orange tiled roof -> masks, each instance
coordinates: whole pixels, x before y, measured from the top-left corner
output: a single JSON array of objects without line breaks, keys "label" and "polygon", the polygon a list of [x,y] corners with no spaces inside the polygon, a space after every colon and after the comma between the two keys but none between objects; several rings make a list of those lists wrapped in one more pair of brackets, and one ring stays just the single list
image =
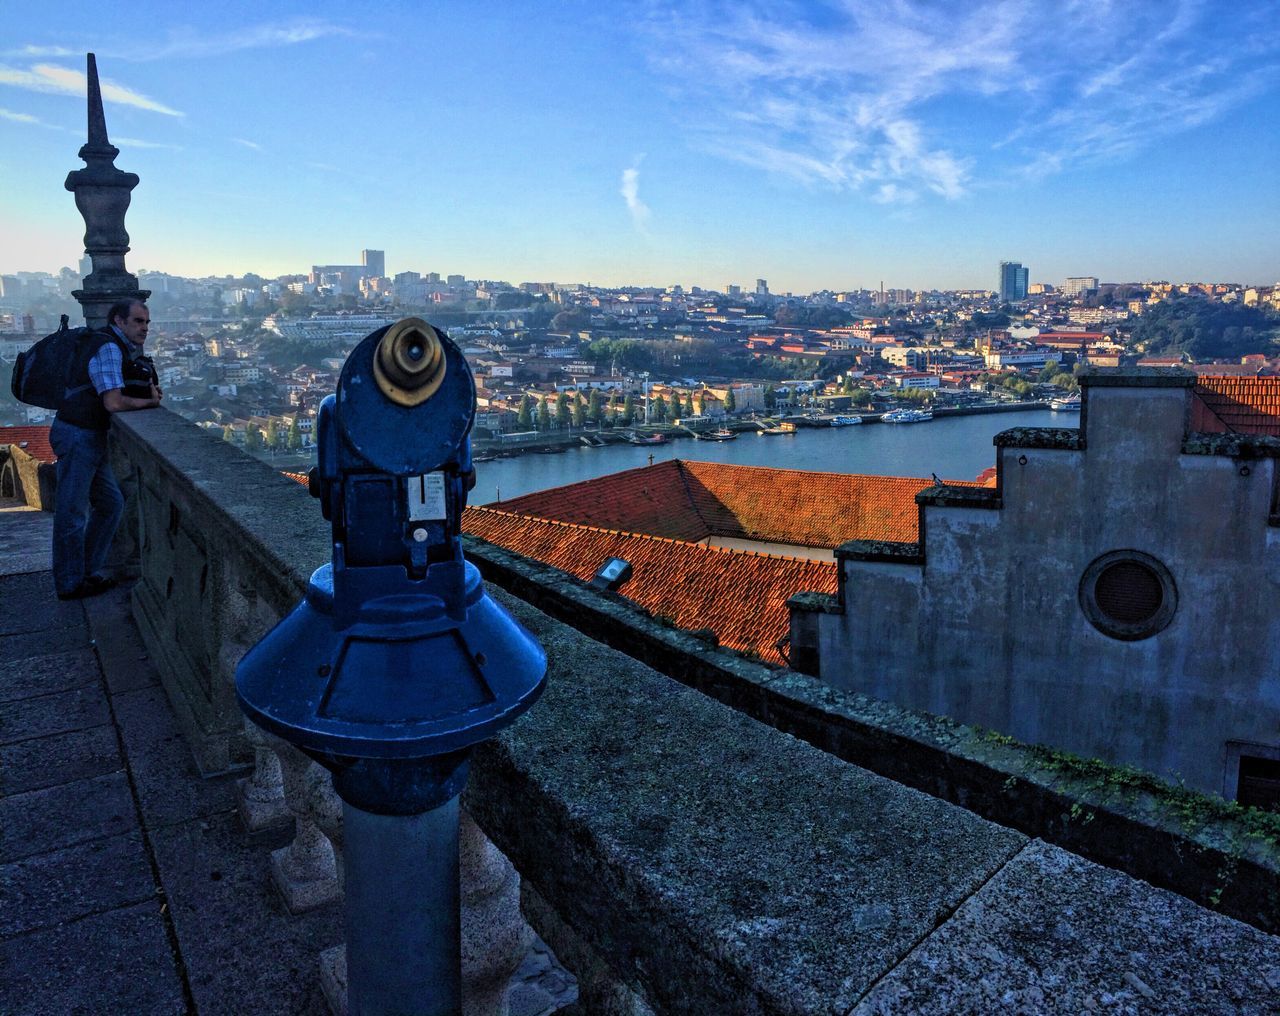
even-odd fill
[{"label": "orange tiled roof", "polygon": [[633,565],[633,577],[619,591],[630,600],[686,629],[711,628],[724,646],[756,654],[772,663],[784,662],[774,645],[790,628],[786,599],[798,591],[836,592],[836,563],[709,547],[679,540],[530,517],[494,507],[468,507],[463,519],[463,531],[588,580],[608,557],[622,557]]},{"label": "orange tiled roof", "polygon": [[282,475],[305,487],[309,487],[309,474],[286,471],[280,471]]},{"label": "orange tiled roof", "polygon": [[918,538],[918,517],[914,496],[931,485],[931,480],[805,471],[677,460],[651,465],[523,496],[491,507],[534,517],[690,541],[719,536],[828,548],[853,539],[913,542]]},{"label": "orange tiled roof", "polygon": [[1280,436],[1280,377],[1264,376],[1199,376],[1194,388],[1191,407],[1190,430],[1194,432],[1215,433],[1233,432],[1260,435]]},{"label": "orange tiled roof", "polygon": [[49,439],[50,428],[43,426],[17,426],[13,427],[0,427],[0,445],[10,445],[25,446],[24,450],[36,460],[52,463],[58,458],[50,446]]}]

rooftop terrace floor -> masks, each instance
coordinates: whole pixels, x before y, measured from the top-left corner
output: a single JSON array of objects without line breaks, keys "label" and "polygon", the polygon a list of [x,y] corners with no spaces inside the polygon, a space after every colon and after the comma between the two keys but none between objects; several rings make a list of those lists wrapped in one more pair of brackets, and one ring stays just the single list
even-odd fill
[{"label": "rooftop terrace floor", "polygon": [[[129,593],[119,588],[91,600],[58,602],[48,568],[52,515],[0,501],[0,1012],[7,1014],[328,1014],[317,971],[319,951],[343,940],[340,902],[300,915],[291,915],[270,881],[269,853],[284,843],[250,839],[237,817],[233,775],[201,780],[129,611]],[[550,1013],[558,1000],[547,995],[539,944],[513,982],[513,1015]]]}]

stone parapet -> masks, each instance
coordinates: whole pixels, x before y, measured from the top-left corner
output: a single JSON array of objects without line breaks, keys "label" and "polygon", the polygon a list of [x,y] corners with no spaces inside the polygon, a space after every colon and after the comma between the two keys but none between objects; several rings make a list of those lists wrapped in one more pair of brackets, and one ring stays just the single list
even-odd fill
[{"label": "stone parapet", "polygon": [[[1206,813],[1198,830],[1174,827],[1171,809],[1146,787],[1119,780],[1100,788],[1033,750],[949,721],[835,690],[803,674],[753,664],[649,618],[622,598],[596,592],[561,572],[470,539],[467,553],[486,575],[521,598],[498,594],[548,648],[549,683],[542,701],[513,727],[478,750],[464,802],[483,831],[506,853],[544,906],[544,930],[598,961],[588,987],[633,1012],[848,1012],[885,992],[898,965],[934,942],[965,967],[991,967],[991,948],[952,918],[998,906],[1016,926],[1065,906],[1051,883],[1028,888],[1022,875],[1066,863],[1027,838],[1034,833],[1164,882],[1264,927],[1275,927],[1276,864],[1265,843],[1238,840],[1219,817]],[[133,607],[159,663],[169,695],[206,772],[250,757],[231,682],[239,655],[302,596],[309,570],[329,557],[328,533],[304,490],[241,452],[163,410],[115,418],[115,451],[138,479],[141,577]],[[1170,912],[1170,928],[1194,919],[1235,965],[1179,966],[1181,939],[1155,935],[1146,945],[1192,1001],[1172,1011],[1195,1011],[1209,983],[1256,991],[1259,970],[1280,970],[1275,940],[1113,871],[1138,913]],[[1110,940],[1116,922],[1101,922],[1072,954],[1077,982],[1123,983]],[[958,975],[944,987],[958,1009],[978,1001],[972,979]],[[1031,967],[1048,969],[1059,946],[1051,936],[1028,946]]]},{"label": "stone parapet", "polygon": [[210,774],[252,764],[254,748],[246,741],[234,690],[234,669],[243,653],[303,597],[310,572],[330,558],[330,540],[317,507],[300,487],[271,468],[164,409],[113,416],[113,459],[123,487],[136,487],[135,528],[122,534],[125,541],[135,540],[142,574],[133,592],[135,616],[154,654],[160,659],[166,689],[202,772]]}]

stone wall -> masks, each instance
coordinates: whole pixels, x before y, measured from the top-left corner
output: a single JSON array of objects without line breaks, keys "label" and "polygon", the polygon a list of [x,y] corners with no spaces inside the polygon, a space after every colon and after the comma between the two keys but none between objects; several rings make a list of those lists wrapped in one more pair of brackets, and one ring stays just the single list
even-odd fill
[{"label": "stone wall", "polygon": [[[549,683],[543,699],[515,726],[477,752],[464,803],[487,835],[509,856],[529,885],[526,914],[581,978],[586,1011],[786,1013],[848,1011],[967,900],[997,900],[996,875],[1017,870],[1043,851],[1019,828],[1088,844],[1093,829],[1097,855],[1131,853],[1135,835],[1149,867],[1166,869],[1184,891],[1263,927],[1280,927],[1280,903],[1260,887],[1276,884],[1274,857],[1226,823],[1208,820],[1197,831],[1174,827],[1140,790],[1072,797],[1084,781],[1036,767],[1024,748],[988,740],[981,732],[834,690],[812,677],[752,664],[664,626],[618,597],[590,590],[567,575],[470,540],[467,552],[487,576],[518,595],[498,594],[548,647]],[[243,453],[165,411],[117,416],[113,428],[118,462],[139,490],[135,532],[143,573],[134,595],[135,614],[161,665],[167,691],[206,773],[249,761],[231,681],[240,654],[301,598],[308,573],[330,555],[327,527],[306,491]],[[1016,894],[997,902],[1038,923],[1041,902]],[[859,765],[866,759],[895,776],[888,780]],[[1004,811],[1004,826],[981,816]]]},{"label": "stone wall", "polygon": [[[1280,531],[1272,523],[1278,449],[1270,439],[1203,440],[1186,432],[1191,376],[1130,377],[1087,377],[1081,432],[1027,429],[997,438],[999,486],[995,491],[922,493],[921,540],[914,557],[897,560],[854,543],[840,550],[841,610],[817,615],[818,635],[806,634],[821,676],[832,685],[1001,731],[1018,739],[1139,767],[1208,792],[1233,796],[1239,745],[1257,745],[1264,756],[1280,749]],[[1083,592],[1089,586],[1091,565],[1110,553],[1148,563],[1167,574],[1168,626],[1153,632],[1103,633]]]},{"label": "stone wall", "polygon": [[153,654],[159,659],[166,689],[202,772],[208,775],[253,763],[253,753],[243,738],[243,720],[234,693],[234,669],[241,656],[303,597],[310,572],[330,558],[328,531],[316,505],[294,481],[165,409],[113,417],[113,463],[122,488],[133,494],[117,554],[139,556],[142,574],[133,591],[134,614]]}]

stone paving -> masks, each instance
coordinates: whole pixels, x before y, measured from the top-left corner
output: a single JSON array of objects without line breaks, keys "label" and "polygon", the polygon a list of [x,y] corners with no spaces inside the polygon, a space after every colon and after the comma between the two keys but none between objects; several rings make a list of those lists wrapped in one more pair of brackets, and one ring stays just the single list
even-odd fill
[{"label": "stone paving", "polygon": [[[342,940],[340,903],[297,916],[289,914],[269,879],[269,850],[282,842],[251,841],[235,815],[234,776],[200,779],[128,611],[128,593],[120,589],[87,601],[60,602],[54,597],[47,555],[52,516],[0,502],[0,1014],[129,1013],[327,1014],[318,976],[318,953]],[[577,987],[539,942],[512,982],[512,1016],[541,1016],[573,1004]]]}]

